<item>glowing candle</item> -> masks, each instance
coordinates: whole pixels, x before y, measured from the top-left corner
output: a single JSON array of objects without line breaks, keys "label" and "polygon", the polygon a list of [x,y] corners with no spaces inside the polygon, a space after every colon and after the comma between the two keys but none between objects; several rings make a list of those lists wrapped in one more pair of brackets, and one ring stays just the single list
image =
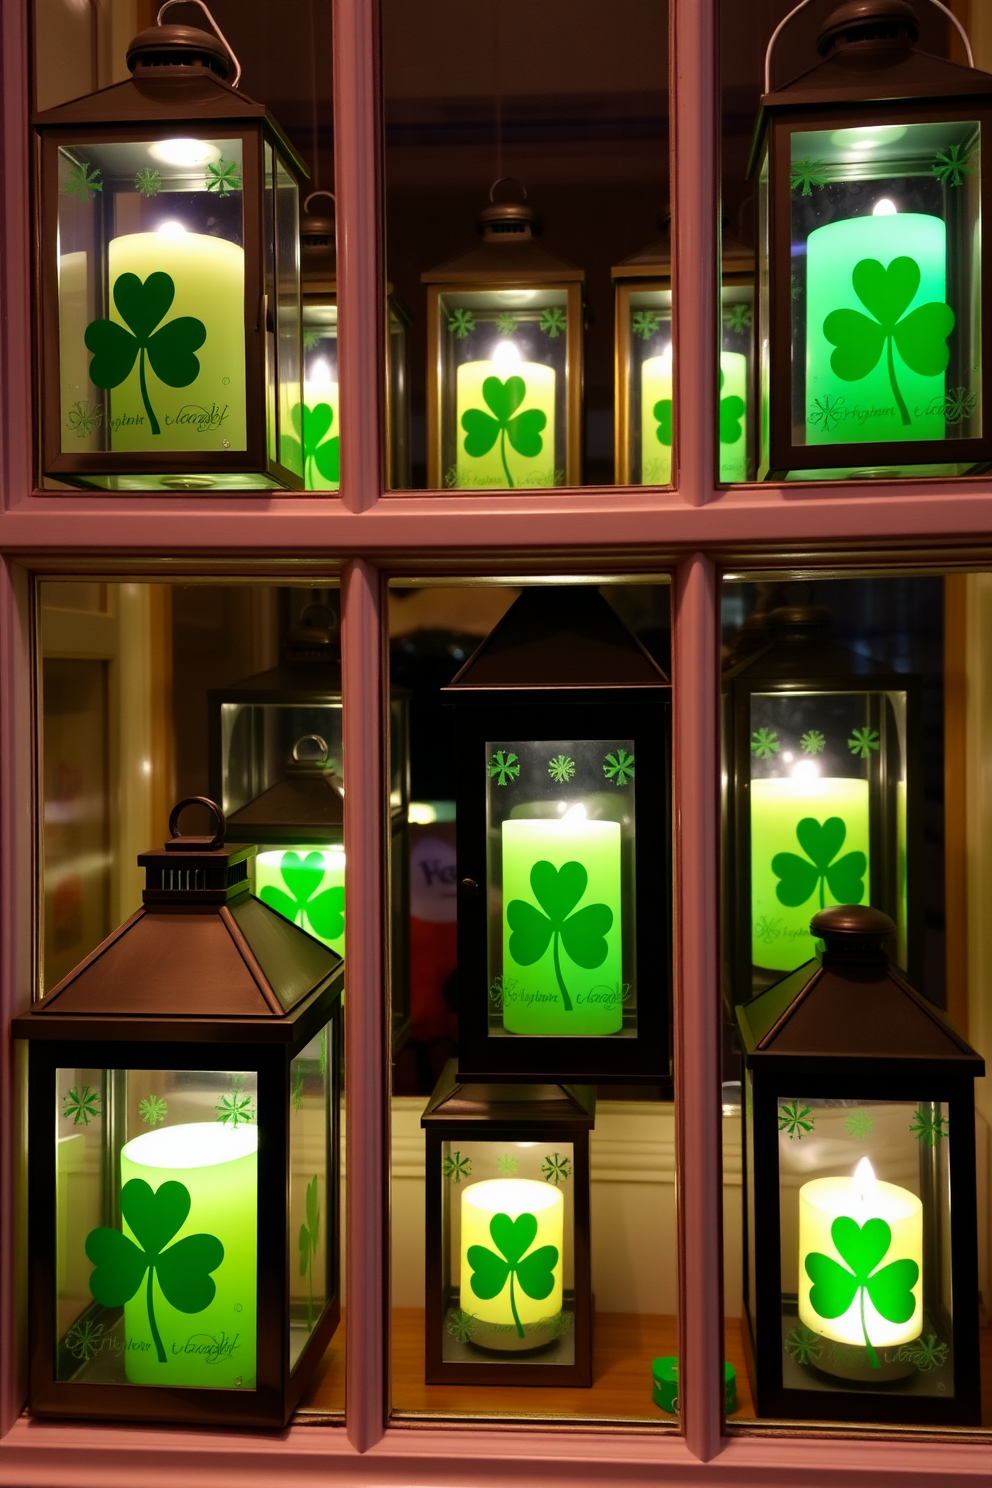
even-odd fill
[{"label": "glowing candle", "polygon": [[[922,1275],[923,1218],[921,1200],[907,1189],[877,1180],[868,1159],[863,1158],[852,1177],[822,1178],[803,1184],[799,1191],[799,1318],[807,1327],[833,1341],[868,1347],[871,1368],[879,1367],[875,1349],[904,1344],[921,1335],[923,1318]],[[863,1283],[854,1287],[854,1277],[863,1277]]]},{"label": "glowing candle", "polygon": [[[177,1292],[167,1271],[166,1284],[149,1270],[124,1308],[126,1378],[130,1383],[223,1388],[254,1388],[256,1372],[257,1209],[257,1126],[244,1124],[232,1130],[217,1121],[167,1127],[145,1133],[127,1143],[121,1151],[121,1189],[132,1179],[143,1179],[156,1196],[134,1231],[124,1216],[123,1233],[147,1254],[151,1243],[159,1245],[163,1262],[186,1237],[208,1235],[220,1242],[224,1257],[209,1274],[216,1290],[205,1306],[187,1311],[172,1305],[165,1294],[170,1291],[185,1302],[202,1300],[184,1288]],[[172,1231],[173,1206],[158,1196],[165,1183],[181,1184],[189,1196],[188,1212],[179,1228]],[[188,1283],[194,1272],[205,1271],[213,1256],[198,1267],[197,1258],[187,1256],[172,1263],[175,1272]],[[160,1361],[156,1332],[166,1358]]]},{"label": "glowing candle", "polygon": [[[623,1006],[621,828],[618,822],[586,820],[583,806],[576,806],[560,819],[511,819],[502,823],[503,941],[503,1024],[508,1032],[533,1035],[603,1036],[621,1031]],[[589,906],[595,906],[595,914],[578,919]]]},{"label": "glowing candle", "polygon": [[[722,351],[721,356],[721,368],[723,379],[720,391],[720,436],[719,473],[721,481],[745,481],[747,477],[747,412],[748,398],[747,375],[747,359],[742,353]],[[736,412],[738,403],[728,403],[728,399],[739,399],[742,406],[740,414]]]},{"label": "glowing candle", "polygon": [[[108,247],[108,277],[111,290],[108,318],[119,325],[127,324],[112,294],[122,274],[134,274],[145,286],[152,273],[166,273],[174,284],[174,298],[161,310],[156,299],[152,324],[145,326],[132,311],[130,331],[150,336],[187,316],[200,321],[205,329],[205,340],[192,353],[200,367],[194,378],[180,386],[171,386],[159,372],[184,378],[191,367],[188,354],[161,362],[157,373],[154,348],[143,355],[147,403],[140,386],[141,352],[125,378],[109,392],[111,447],[114,451],[242,450],[246,447],[244,249],[224,239],[185,231],[179,222],[166,222],[156,231],[114,237]],[[155,434],[148,410],[149,405],[160,428]]]},{"label": "glowing candle", "polygon": [[271,849],[256,853],[254,892],[262,901],[343,956],[345,941],[344,906],[345,853],[338,847],[315,848],[305,845],[292,849]]},{"label": "glowing candle", "polygon": [[521,1179],[494,1179],[470,1185],[461,1196],[460,1308],[483,1324],[495,1325],[475,1340],[495,1349],[513,1350],[547,1340],[547,1333],[528,1338],[527,1327],[560,1314],[562,1307],[562,1258],[564,1231],[564,1197],[556,1185]]},{"label": "glowing candle", "polygon": [[672,349],[670,345],[663,353],[646,359],[641,366],[641,484],[667,484],[671,478],[672,413]]},{"label": "glowing candle", "polygon": [[[323,432],[323,419],[314,412],[322,403],[330,408],[331,418],[325,435],[322,431],[319,449],[339,439],[339,410],[338,401],[339,385],[327,356],[316,355],[307,358],[305,366],[304,400],[311,417],[317,417],[319,427]],[[308,457],[305,470],[306,488],[310,490],[338,489],[340,485],[340,452],[336,461],[324,455],[319,461],[314,453]],[[324,471],[333,470],[335,464],[339,474],[328,476]]]},{"label": "glowing candle", "polygon": [[[522,361],[513,342],[503,341],[497,347],[491,359],[466,362],[457,367],[456,391],[457,487],[465,488],[549,487],[555,484],[555,408],[556,376],[554,368],[543,364]],[[492,420],[496,411],[486,401],[483,390],[486,379],[497,378],[504,386],[511,377],[522,379],[525,395],[507,412],[512,419],[534,409],[546,415],[543,428],[536,432],[541,446],[536,454],[522,454],[515,451],[508,431],[500,429],[491,450],[473,457],[465,448],[467,436],[462,416],[474,410]]]},{"label": "glowing candle", "polygon": [[[840,902],[870,903],[869,782],[851,778],[819,778],[813,762],[803,762],[792,777],[751,780],[751,896],[753,965],[784,972],[791,971],[815,955],[815,942],[809,931],[809,920],[820,908]],[[845,895],[839,900],[832,891],[829,873],[852,853],[864,854],[865,873],[834,873],[834,882],[843,884]],[[799,836],[800,822],[810,819],[817,825],[802,830],[805,842],[817,852],[814,860]],[[787,853],[807,864],[805,869],[781,860]],[[850,891],[860,881],[864,885],[860,900]],[[828,823],[839,820],[843,830]],[[806,895],[795,903],[805,887]]]}]

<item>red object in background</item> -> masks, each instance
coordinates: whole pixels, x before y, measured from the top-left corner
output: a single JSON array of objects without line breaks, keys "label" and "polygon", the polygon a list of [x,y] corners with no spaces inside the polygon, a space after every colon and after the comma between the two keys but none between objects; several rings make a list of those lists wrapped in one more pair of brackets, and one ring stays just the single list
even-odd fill
[{"label": "red object in background", "polygon": [[453,985],[457,966],[457,928],[455,826],[454,822],[410,826],[410,962],[411,1038],[422,1043],[454,1036],[458,1027]]}]

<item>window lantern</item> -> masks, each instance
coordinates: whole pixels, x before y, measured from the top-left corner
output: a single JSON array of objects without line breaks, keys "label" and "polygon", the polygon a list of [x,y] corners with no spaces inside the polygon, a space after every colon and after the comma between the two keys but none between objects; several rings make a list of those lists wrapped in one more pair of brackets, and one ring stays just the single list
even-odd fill
[{"label": "window lantern", "polygon": [[758,178],[758,255],[761,427],[758,477],[799,479],[967,473],[992,459],[992,414],[982,376],[982,345],[988,344],[990,295],[982,247],[982,130],[992,122],[992,75],[919,51],[917,15],[907,0],[864,0],[843,5],[830,16],[817,42],[821,60],[786,86],[768,92],[768,74],[749,169]]},{"label": "window lantern", "polygon": [[291,410],[302,401],[298,182],[306,170],[266,109],[243,96],[227,82],[232,60],[218,38],[186,26],[158,25],[138,34],[127,52],[132,79],[34,116],[39,143],[39,216],[41,280],[37,297],[41,365],[43,473],[66,483],[123,491],[301,489],[304,472],[292,440]]},{"label": "window lantern", "polygon": [[592,1307],[589,1233],[589,1134],[595,1120],[595,1089],[562,1085],[477,1085],[461,1083],[450,1060],[421,1118],[426,1134],[426,1383],[589,1387],[592,1383]]},{"label": "window lantern", "polygon": [[[304,607],[298,627],[289,635],[280,666],[209,693],[211,788],[227,815],[227,840],[258,844],[252,863],[253,890],[261,900],[343,956],[345,952],[342,719],[341,676],[337,616],[328,605],[314,604]],[[394,1039],[404,1036],[410,1019],[407,964],[409,753],[408,693],[394,686],[390,701],[392,989]]]},{"label": "window lantern", "polygon": [[[310,205],[318,196],[335,200],[330,192],[318,191],[306,198],[301,225],[303,331],[304,401],[312,433],[304,435],[306,487],[310,490],[338,490],[340,481],[338,378],[338,315],[335,222],[333,211],[323,215],[311,214]],[[386,405],[387,427],[387,483],[392,489],[411,485],[409,434],[409,391],[407,333],[411,318],[390,284],[387,288]],[[323,403],[330,410],[330,417],[318,410]]]},{"label": "window lantern", "polygon": [[[672,362],[672,303],[670,218],[661,218],[666,232],[654,244],[613,268],[616,314],[615,438],[618,484],[666,484],[670,483],[673,423]],[[724,234],[722,249],[719,481],[744,481],[752,477],[754,457],[753,377],[753,343],[754,251]]]},{"label": "window lantern", "polygon": [[725,938],[729,1001],[742,1002],[809,960],[816,948],[808,927],[811,914],[834,903],[868,903],[890,915],[898,928],[893,960],[919,985],[922,979],[922,681],[833,643],[828,612],[808,605],[773,610],[768,643],[724,675],[724,849],[729,932]]},{"label": "window lantern", "polygon": [[669,893],[669,685],[666,677],[597,589],[585,586],[527,587],[445,690],[456,711],[459,1012],[459,1071],[463,1078],[626,1080],[665,1082],[670,1078],[669,1039],[670,936]]},{"label": "window lantern", "polygon": [[816,914],[809,928],[820,939],[817,957],[737,1011],[744,1052],[745,1344],[758,1414],[777,1418],[944,1425],[980,1425],[974,1079],[984,1075],[984,1061],[888,962],[882,944],[896,929],[889,917],[865,906],[840,906]]},{"label": "window lantern", "polygon": [[490,203],[479,216],[480,245],[421,275],[428,288],[428,485],[432,488],[483,489],[539,488],[580,483],[583,302],[584,272],[534,241],[541,225],[522,188],[523,202],[494,202],[497,181],[490,190]]},{"label": "window lantern", "polygon": [[339,1318],[339,1151],[341,958],[266,907],[247,889],[251,847],[224,845],[222,814],[213,802],[192,798],[211,808],[218,828],[212,837],[177,836],[181,801],[170,817],[171,842],[137,858],[147,873],[142,907],[14,1025],[15,1036],[29,1039],[29,1191],[30,1408],[40,1415],[284,1426],[326,1350]]}]

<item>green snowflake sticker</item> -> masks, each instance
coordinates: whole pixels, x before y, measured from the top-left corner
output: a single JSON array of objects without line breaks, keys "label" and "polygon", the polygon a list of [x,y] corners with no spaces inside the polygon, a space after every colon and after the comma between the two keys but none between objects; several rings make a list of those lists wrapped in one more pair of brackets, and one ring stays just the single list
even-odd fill
[{"label": "green snowflake sticker", "polygon": [[88,1126],[90,1122],[101,1114],[101,1098],[99,1093],[87,1084],[81,1087],[72,1087],[63,1099],[62,1114],[65,1119],[72,1118],[72,1124]]},{"label": "green snowflake sticker", "polygon": [[736,303],[723,313],[723,323],[727,330],[736,333],[740,333],[751,328],[753,321],[753,307],[745,303]]},{"label": "green snowflake sticker", "polygon": [[103,1345],[104,1325],[96,1323],[89,1319],[83,1319],[73,1325],[68,1331],[65,1337],[65,1345],[71,1355],[79,1361],[87,1361],[98,1353]]},{"label": "green snowflake sticker", "polygon": [[558,783],[565,783],[572,779],[577,771],[574,760],[564,754],[560,754],[549,761],[548,766],[549,775]]},{"label": "green snowflake sticker", "polygon": [[661,323],[661,317],[658,313],[642,310],[633,312],[631,327],[632,333],[636,336],[646,341],[658,331]]},{"label": "green snowflake sticker", "polygon": [[845,1122],[845,1129],[848,1135],[857,1140],[862,1140],[873,1133],[875,1125],[874,1116],[860,1108],[847,1115]]},{"label": "green snowflake sticker", "polygon": [[442,1165],[443,1176],[447,1179],[459,1183],[465,1178],[471,1177],[472,1168],[472,1158],[463,1157],[459,1150],[445,1156]]},{"label": "green snowflake sticker", "polygon": [[965,387],[961,386],[948,391],[945,397],[942,413],[946,423],[956,425],[972,415],[977,407],[978,399],[977,394]]},{"label": "green snowflake sticker", "polygon": [[540,330],[544,332],[552,339],[557,339],[566,328],[567,323],[565,311],[560,307],[551,307],[542,312],[540,320]]},{"label": "green snowflake sticker", "polygon": [[542,1164],[542,1172],[546,1181],[557,1186],[571,1177],[571,1163],[569,1158],[556,1152],[547,1156]]},{"label": "green snowflake sticker", "polygon": [[822,823],[807,816],[799,821],[796,830],[797,840],[806,857],[789,852],[777,853],[772,860],[772,871],[781,881],[776,887],[776,894],[780,902],[789,907],[798,907],[806,903],[819,888],[819,908],[826,908],[825,889],[829,889],[837,904],[860,904],[863,899],[867,858],[863,851],[854,851],[838,857],[846,838],[847,826],[841,817],[831,817]]},{"label": "green snowflake sticker", "polygon": [[820,730],[812,729],[807,731],[801,736],[800,743],[801,750],[805,753],[815,755],[823,752],[825,748],[825,736]]},{"label": "green snowflake sticker", "polygon": [[949,1134],[949,1122],[940,1111],[932,1107],[920,1106],[914,1114],[909,1129],[912,1136],[920,1143],[931,1148],[936,1148],[942,1139]]},{"label": "green snowflake sticker", "polygon": [[518,1172],[518,1159],[512,1154],[505,1154],[497,1157],[496,1163],[499,1174],[503,1177],[512,1177]]},{"label": "green snowflake sticker", "polygon": [[241,1124],[249,1124],[255,1120],[254,1102],[249,1095],[236,1090],[230,1094],[222,1096],[215,1107],[217,1120],[223,1124],[229,1124],[234,1130]]},{"label": "green snowflake sticker", "polygon": [[790,189],[795,190],[802,187],[801,195],[811,197],[813,187],[821,188],[827,183],[829,166],[826,161],[804,158],[792,163],[790,174]]},{"label": "green snowflake sticker", "polygon": [[924,1338],[920,1338],[909,1344],[901,1346],[895,1357],[897,1361],[913,1363],[924,1374],[945,1365],[949,1352],[949,1344],[938,1341],[935,1333],[930,1333]]},{"label": "green snowflake sticker", "polygon": [[320,343],[321,339],[321,335],[319,330],[313,327],[304,327],[303,332],[303,344],[304,350],[315,350]]},{"label": "green snowflake sticker", "polygon": [[892,1245],[892,1233],[889,1224],[881,1218],[870,1218],[862,1226],[849,1216],[840,1216],[831,1223],[831,1240],[845,1265],[822,1253],[812,1252],[805,1257],[805,1271],[812,1284],[808,1301],[815,1313],[826,1320],[841,1317],[860,1296],[860,1319],[870,1368],[880,1369],[879,1358],[868,1334],[864,1303],[866,1295],[879,1315],[891,1323],[908,1323],[916,1308],[916,1299],[912,1289],[919,1280],[919,1265],[910,1258],[897,1259],[885,1266],[880,1265]]},{"label": "green snowflake sticker", "polygon": [[86,327],[83,341],[92,355],[89,374],[94,386],[113,390],[126,380],[138,359],[139,388],[152,435],[158,436],[162,431],[150,400],[146,380],[146,362],[162,383],[175,389],[191,385],[199,375],[201,365],[195,354],[207,339],[206,325],[196,317],[184,316],[163,322],[175,299],[175,283],[169,274],[158,270],[142,281],[135,273],[122,273],[114,283],[112,299],[125,325],[106,319],[95,320]]},{"label": "green snowflake sticker", "polygon": [[517,330],[518,322],[516,317],[509,313],[500,313],[496,319],[496,328],[500,335],[511,335]]},{"label": "green snowflake sticker", "polygon": [[530,887],[540,909],[521,899],[511,900],[506,909],[506,921],[511,931],[508,948],[509,958],[519,966],[530,966],[538,962],[552,944],[554,969],[565,1012],[571,1012],[573,1005],[562,973],[560,948],[576,966],[590,971],[602,965],[608,953],[607,934],[613,926],[613,910],[604,903],[589,904],[577,910],[588,885],[588,870],[578,861],[568,861],[559,869],[545,859],[534,864],[530,873]]},{"label": "green snowflake sticker", "polygon": [[771,758],[774,753],[779,753],[781,746],[776,730],[765,727],[761,727],[752,733],[750,743],[751,753],[758,758],[766,760]]},{"label": "green snowflake sticker", "polygon": [[62,194],[75,197],[79,202],[86,203],[90,201],[94,193],[102,193],[103,187],[100,169],[91,170],[86,163],[71,165],[61,187]]},{"label": "green snowflake sticker", "polygon": [[787,1353],[801,1365],[806,1365],[819,1359],[823,1350],[823,1338],[805,1325],[801,1325],[790,1332],[786,1337],[785,1346]]},{"label": "green snowflake sticker", "polygon": [[847,742],[850,753],[862,759],[868,759],[872,752],[878,752],[880,745],[879,731],[866,727],[854,729],[851,736]]},{"label": "green snowflake sticker", "polygon": [[227,162],[222,158],[217,162],[207,166],[207,190],[223,198],[227,197],[237,191],[241,190],[242,183],[240,170],[235,162]]},{"label": "green snowflake sticker", "polygon": [[102,424],[104,413],[103,405],[86,400],[77,400],[69,409],[66,420],[68,428],[80,438],[86,437]]},{"label": "green snowflake sticker", "polygon": [[839,425],[846,418],[848,413],[845,396],[825,394],[815,400],[808,416],[809,423],[815,426],[822,425],[823,431],[828,432]]},{"label": "green snowflake sticker", "polygon": [[154,1095],[143,1098],[139,1102],[139,1114],[145,1123],[153,1127],[158,1123],[164,1120],[167,1114],[167,1103],[161,1096]]},{"label": "green snowflake sticker", "polygon": [[975,168],[972,162],[972,147],[954,143],[936,155],[932,169],[933,176],[946,185],[953,187],[959,187],[963,184],[965,176],[972,174]]},{"label": "green snowflake sticker", "polygon": [[494,753],[490,760],[487,768],[489,777],[496,780],[498,786],[504,786],[516,779],[520,774],[520,766],[518,757],[514,752],[499,750]]},{"label": "green snowflake sticker", "polygon": [[798,1101],[794,1100],[779,1108],[778,1130],[786,1132],[790,1140],[795,1139],[801,1140],[803,1136],[813,1130],[815,1126],[815,1120],[809,1107],[803,1105]]},{"label": "green snowflake sticker", "polygon": [[490,1236],[497,1250],[478,1245],[469,1245],[466,1257],[472,1272],[469,1284],[474,1295],[483,1300],[492,1300],[502,1293],[508,1282],[510,1307],[518,1338],[525,1338],[525,1331],[516,1307],[515,1283],[519,1285],[524,1294],[534,1300],[542,1300],[550,1295],[555,1285],[554,1269],[561,1257],[557,1246],[545,1245],[530,1251],[539,1229],[536,1215],[524,1213],[513,1219],[505,1213],[498,1213],[490,1220]]},{"label": "green snowflake sticker", "polygon": [[615,751],[606,755],[603,767],[605,778],[618,787],[625,787],[634,776],[634,756],[623,749],[619,748]]},{"label": "green snowflake sticker", "polygon": [[475,1316],[460,1309],[455,1309],[450,1315],[447,1322],[447,1332],[458,1341],[464,1343],[471,1340],[476,1330],[476,1320]]},{"label": "green snowflake sticker", "polygon": [[148,198],[153,197],[160,192],[162,184],[161,173],[156,169],[145,167],[137,171],[134,178],[134,188],[141,195]]},{"label": "green snowflake sticker", "polygon": [[448,321],[448,330],[454,335],[456,339],[463,340],[475,329],[475,319],[471,311],[464,309],[455,309]]}]

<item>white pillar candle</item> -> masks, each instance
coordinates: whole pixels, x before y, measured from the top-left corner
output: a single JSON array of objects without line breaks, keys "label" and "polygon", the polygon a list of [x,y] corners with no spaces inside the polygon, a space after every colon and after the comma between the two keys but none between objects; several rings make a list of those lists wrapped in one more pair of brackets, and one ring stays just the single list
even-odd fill
[{"label": "white pillar candle", "polygon": [[460,1309],[497,1329],[486,1335],[486,1347],[500,1348],[504,1336],[506,1349],[518,1348],[528,1326],[558,1314],[562,1307],[562,1256],[564,1237],[564,1201],[561,1191],[553,1184],[521,1179],[494,1179],[470,1185],[461,1195]]},{"label": "white pillar candle", "polygon": [[[518,356],[509,357],[506,353],[516,349],[504,342],[494,358],[463,363],[457,367],[456,394],[457,487],[465,488],[551,487],[555,482],[555,410],[556,374],[553,368],[544,364],[521,361]],[[505,430],[500,430],[491,449],[485,455],[471,456],[465,449],[466,433],[461,419],[468,410],[477,410],[491,419],[494,414],[484,399],[483,386],[487,379],[494,377],[504,384],[510,376],[522,378],[526,393],[513,414],[514,418],[530,410],[541,410],[546,420],[540,433],[541,451],[533,456],[521,455],[515,450]]]},{"label": "white pillar candle", "polygon": [[[328,430],[323,436],[319,448],[340,438],[339,411],[339,383],[332,374],[329,362],[323,356],[315,355],[307,358],[304,388],[304,401],[312,419],[319,405],[327,405],[331,412],[331,421]],[[340,474],[335,478],[328,478],[319,467],[315,448],[308,444],[305,449],[306,458],[304,476],[307,490],[334,490],[340,487]],[[340,470],[340,452],[337,464]]]},{"label": "white pillar candle", "polygon": [[[723,379],[720,394],[719,478],[722,482],[747,481],[747,408],[748,404],[747,359],[742,353],[722,351],[720,362]],[[724,401],[731,398],[739,399],[743,407],[739,415],[736,414],[736,404],[725,409]],[[724,438],[725,433],[732,437]]]},{"label": "white pillar candle", "polygon": [[[662,354],[648,358],[641,365],[641,484],[666,484],[671,480],[672,378],[672,350],[670,345]],[[658,406],[666,400],[668,404],[667,423],[663,431]],[[667,434],[667,443],[658,436],[663,433]]]}]

